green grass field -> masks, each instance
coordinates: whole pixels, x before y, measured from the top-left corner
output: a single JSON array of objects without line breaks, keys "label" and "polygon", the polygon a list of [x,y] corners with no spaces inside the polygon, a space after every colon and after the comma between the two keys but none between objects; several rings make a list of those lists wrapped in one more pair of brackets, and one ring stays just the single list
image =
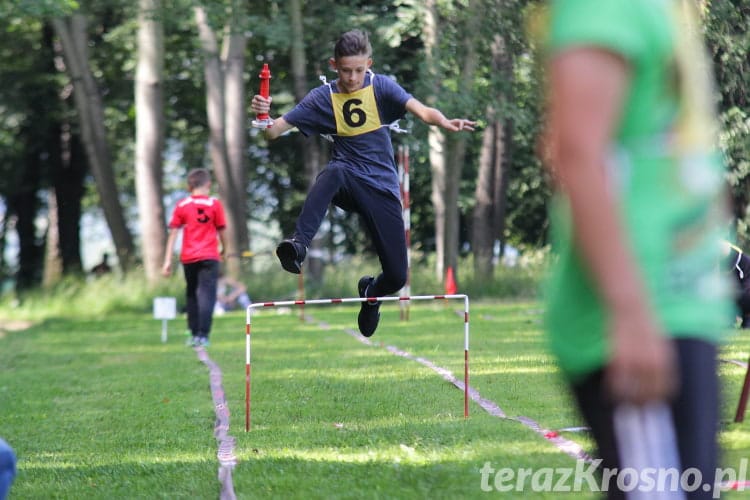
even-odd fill
[{"label": "green grass field", "polygon": [[[356,328],[357,306],[306,306],[309,321],[301,322],[298,310],[263,309],[252,318],[252,429],[244,433],[245,313],[234,313],[216,317],[208,355],[221,366],[238,461],[232,475],[237,498],[445,499],[466,498],[598,498],[593,492],[534,493],[527,479],[525,491],[496,492],[493,473],[483,492],[481,468],[570,468],[576,462],[539,434],[512,419],[495,418],[471,402],[469,420],[463,417],[463,393],[427,366],[387,351],[390,344],[449,370],[460,380],[463,375],[463,303],[438,301],[411,304],[409,321],[401,321],[397,303],[383,305],[381,326],[368,346],[345,331]],[[216,498],[219,492],[217,450],[208,369],[184,343],[184,319],[171,320],[169,342],[160,341],[161,323],[145,313],[40,320],[26,329],[0,332],[0,434],[15,448],[20,464],[10,499],[155,498]],[[471,304],[471,386],[511,417],[526,416],[550,430],[581,425],[545,344],[541,326],[541,306],[535,302],[484,302]],[[750,454],[750,423],[731,424],[745,369],[723,362],[720,373],[725,387],[722,414],[723,467],[738,467]],[[723,350],[722,357],[746,361],[750,352],[750,337],[738,333]],[[586,433],[561,433],[593,453],[591,440]],[[741,498],[743,493],[728,493],[721,498]]]}]

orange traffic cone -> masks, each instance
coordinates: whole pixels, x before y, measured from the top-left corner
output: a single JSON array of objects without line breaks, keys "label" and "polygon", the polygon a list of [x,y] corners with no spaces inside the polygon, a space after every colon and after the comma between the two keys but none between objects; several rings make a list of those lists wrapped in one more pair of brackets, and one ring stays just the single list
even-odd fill
[{"label": "orange traffic cone", "polygon": [[453,268],[449,266],[446,272],[445,285],[445,295],[452,295],[457,293],[457,286],[455,280]]}]

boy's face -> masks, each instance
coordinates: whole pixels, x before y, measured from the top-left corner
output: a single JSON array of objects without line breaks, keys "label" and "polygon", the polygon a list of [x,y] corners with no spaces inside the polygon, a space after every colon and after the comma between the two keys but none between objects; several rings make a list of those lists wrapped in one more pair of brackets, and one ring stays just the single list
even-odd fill
[{"label": "boy's face", "polygon": [[338,72],[338,86],[340,91],[344,93],[351,93],[362,88],[366,73],[372,64],[372,59],[366,55],[343,56],[337,60],[332,58],[330,60],[331,67]]}]

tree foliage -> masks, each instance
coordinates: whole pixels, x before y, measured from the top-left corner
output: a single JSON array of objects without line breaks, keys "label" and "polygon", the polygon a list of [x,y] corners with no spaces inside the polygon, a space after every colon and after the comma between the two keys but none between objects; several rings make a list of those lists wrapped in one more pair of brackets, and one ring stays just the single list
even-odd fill
[{"label": "tree foliage", "polygon": [[[468,116],[478,119],[481,131],[467,137],[456,202],[460,224],[458,248],[470,252],[469,231],[482,142],[482,128],[499,118],[508,134],[504,152],[507,178],[505,219],[499,241],[516,245],[540,246],[546,243],[548,183],[535,152],[543,110],[542,78],[524,25],[528,10],[537,0],[435,0],[439,29],[432,67],[426,67],[423,2],[419,0],[301,0],[306,89],[320,85],[320,77],[336,78],[327,65],[337,36],[348,29],[363,28],[372,34],[374,70],[394,78],[409,92],[452,116]],[[87,17],[89,62],[104,107],[102,119],[124,215],[130,229],[138,236],[133,165],[136,109],[133,94],[136,64],[137,2],[121,0],[0,0],[0,15],[6,21],[0,31],[0,68],[3,84],[0,94],[0,281],[23,267],[30,285],[38,281],[45,236],[44,219],[48,205],[45,191],[59,182],[59,160],[64,156],[52,135],[70,134],[70,149],[81,175],[89,172],[88,162],[80,157],[80,127],[67,78],[60,71],[59,41],[50,34],[50,21],[81,11]],[[192,167],[210,166],[203,55],[192,11],[198,0],[172,0],[164,3],[164,81],[165,122],[164,175],[165,206],[168,210],[184,189],[184,174]],[[716,68],[722,127],[720,141],[727,160],[738,233],[746,246],[750,241],[750,117],[748,106],[750,34],[750,0],[703,0],[705,38]],[[289,135],[269,144],[248,124],[245,199],[253,243],[291,233],[308,186],[299,135]],[[272,115],[278,116],[295,105],[291,53],[293,36],[289,0],[250,0],[241,3],[247,13],[228,26],[244,33],[246,100],[231,105],[247,107],[258,86],[258,74],[264,61],[271,66]],[[435,249],[435,214],[430,200],[432,187],[427,127],[408,116],[400,124],[411,133],[394,136],[394,145],[410,146],[412,238],[417,258]],[[332,210],[327,221],[327,245],[332,253],[361,251],[367,243],[356,219]],[[210,25],[218,34],[227,24],[228,15],[240,0],[203,1]],[[90,174],[85,174],[82,210],[99,215],[100,200]],[[492,43],[499,35],[510,58],[507,72],[492,67]],[[11,270],[5,258],[13,231],[27,235]],[[464,67],[468,50],[476,55],[476,68],[468,79]],[[318,142],[322,159],[327,153],[326,143]]]},{"label": "tree foliage", "polygon": [[750,52],[750,2],[746,0],[713,0],[707,4],[704,14],[705,37],[713,59],[719,94],[718,100],[721,122],[720,143],[728,165],[727,179],[731,190],[734,215],[737,221],[737,232],[743,246],[750,244],[750,62],[748,56]]}]

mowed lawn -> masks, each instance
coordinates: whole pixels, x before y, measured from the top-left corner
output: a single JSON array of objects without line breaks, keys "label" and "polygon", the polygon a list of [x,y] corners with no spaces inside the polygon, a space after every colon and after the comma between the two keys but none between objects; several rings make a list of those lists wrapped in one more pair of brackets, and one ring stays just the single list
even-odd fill
[{"label": "mowed lawn", "polygon": [[[241,312],[216,317],[208,355],[221,367],[238,462],[232,474],[237,498],[559,498],[598,498],[589,491],[543,492],[545,476],[525,479],[523,491],[515,491],[515,481],[497,473],[575,468],[577,463],[545,437],[514,418],[524,416],[553,431],[582,425],[545,344],[539,304],[534,302],[472,303],[470,319],[470,385],[485,399],[497,405],[509,419],[492,416],[472,401],[468,420],[464,418],[463,392],[425,363],[450,371],[460,381],[464,372],[464,322],[462,301],[412,302],[408,322],[401,319],[399,303],[383,304],[381,324],[370,345],[361,342],[355,331],[358,306],[306,306],[303,319],[298,309],[261,308],[252,318],[252,427],[245,433],[245,315]],[[48,320],[17,331],[5,331],[0,338],[0,433],[17,451],[20,467],[10,498],[217,498],[219,490],[215,419],[207,368],[184,343],[184,318],[169,322],[169,342],[161,343],[161,322],[147,314]],[[724,385],[721,438],[724,467],[740,468],[750,454],[750,423],[732,424],[744,373],[741,366],[723,362],[719,368]],[[750,337],[737,331],[722,351],[722,358],[748,361]],[[594,453],[588,433],[563,431],[558,433]],[[741,498],[744,493],[728,493],[721,498]],[[553,485],[560,476],[550,476]]]}]

